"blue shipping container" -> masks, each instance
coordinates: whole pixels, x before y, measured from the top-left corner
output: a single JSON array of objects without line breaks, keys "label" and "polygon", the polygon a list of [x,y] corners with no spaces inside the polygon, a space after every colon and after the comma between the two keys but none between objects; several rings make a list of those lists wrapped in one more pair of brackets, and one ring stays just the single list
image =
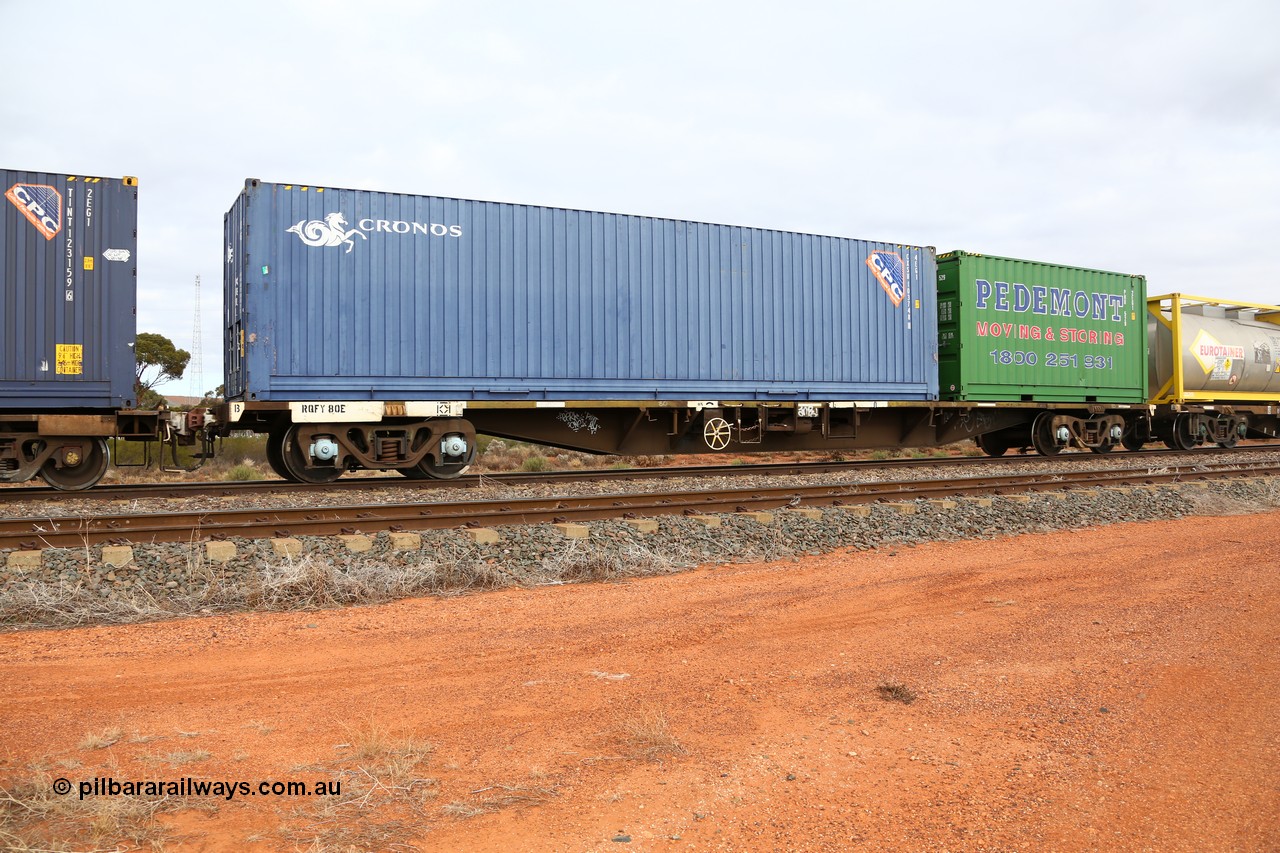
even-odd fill
[{"label": "blue shipping container", "polygon": [[100,178],[26,171],[0,170],[0,337],[0,411],[28,413],[48,409],[110,409],[134,405],[136,307],[137,183],[134,178]]},{"label": "blue shipping container", "polygon": [[270,401],[341,400],[930,400],[938,398],[934,249],[725,225],[491,202],[249,181],[225,219],[225,307],[227,399]]}]

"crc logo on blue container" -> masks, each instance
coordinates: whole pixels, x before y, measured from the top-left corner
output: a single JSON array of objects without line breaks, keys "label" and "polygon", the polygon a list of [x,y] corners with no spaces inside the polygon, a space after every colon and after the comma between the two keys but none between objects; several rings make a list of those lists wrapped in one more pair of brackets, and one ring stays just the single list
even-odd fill
[{"label": "crc logo on blue container", "polygon": [[61,215],[62,195],[51,186],[41,185],[15,184],[5,193],[5,197],[13,203],[47,240],[51,240],[60,232],[62,225]]},{"label": "crc logo on blue container", "polygon": [[874,251],[868,257],[865,262],[881,285],[895,306],[898,307],[906,296],[904,266],[902,259],[896,252]]}]

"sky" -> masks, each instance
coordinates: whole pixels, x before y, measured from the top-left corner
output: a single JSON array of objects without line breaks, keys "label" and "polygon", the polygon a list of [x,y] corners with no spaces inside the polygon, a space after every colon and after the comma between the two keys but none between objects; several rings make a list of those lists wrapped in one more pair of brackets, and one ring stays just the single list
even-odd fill
[{"label": "sky", "polygon": [[0,26],[11,46],[0,104],[0,168],[139,179],[139,332],[157,332],[193,349],[195,277],[201,277],[202,369],[158,389],[168,395],[197,394],[222,382],[221,221],[247,179],[535,204],[780,229],[971,251],[1146,275],[1150,294],[1179,292],[1247,302],[1280,303],[1274,267],[1280,239],[1280,4],[1271,0],[1200,2],[799,2],[416,2],[110,2],[0,0]]}]

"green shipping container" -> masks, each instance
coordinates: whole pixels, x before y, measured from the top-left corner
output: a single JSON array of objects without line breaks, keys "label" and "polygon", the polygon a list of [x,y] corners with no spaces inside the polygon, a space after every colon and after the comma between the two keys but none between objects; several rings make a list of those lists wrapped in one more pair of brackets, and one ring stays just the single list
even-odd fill
[{"label": "green shipping container", "polygon": [[938,256],[939,370],[941,399],[960,401],[1038,401],[1058,403],[1143,403],[1147,397],[1146,284],[1144,277],[956,251]]}]

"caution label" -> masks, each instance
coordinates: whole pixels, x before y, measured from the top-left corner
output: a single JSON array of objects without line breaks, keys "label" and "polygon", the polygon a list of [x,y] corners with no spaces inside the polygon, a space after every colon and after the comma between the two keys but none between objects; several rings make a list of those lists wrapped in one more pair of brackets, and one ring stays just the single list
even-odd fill
[{"label": "caution label", "polygon": [[83,345],[75,344],[56,344],[56,374],[65,375],[83,375]]}]

